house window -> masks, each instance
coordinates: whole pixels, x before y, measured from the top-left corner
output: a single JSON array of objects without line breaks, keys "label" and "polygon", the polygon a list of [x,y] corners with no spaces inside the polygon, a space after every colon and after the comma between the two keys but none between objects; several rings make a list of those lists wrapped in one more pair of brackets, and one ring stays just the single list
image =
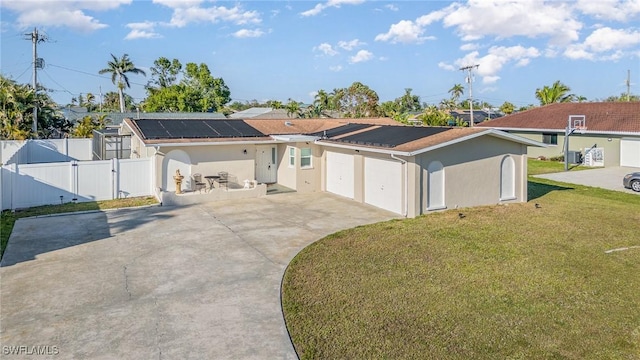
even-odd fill
[{"label": "house window", "polygon": [[507,156],[502,160],[501,167],[500,197],[500,200],[512,200],[516,199],[515,192],[516,185],[515,182],[515,162],[511,156]]},{"label": "house window", "polygon": [[301,164],[301,168],[308,168],[312,167],[312,153],[310,148],[302,148],[301,151],[301,158],[300,162]]},{"label": "house window", "polygon": [[289,167],[295,167],[295,148],[291,147],[289,149]]},{"label": "house window", "polygon": [[543,143],[553,145],[557,145],[557,139],[558,135],[556,134],[547,133],[543,133]]},{"label": "house window", "polygon": [[427,181],[428,185],[427,194],[427,210],[436,210],[445,209],[445,174],[443,166],[439,161],[434,161],[429,164],[427,168]]}]

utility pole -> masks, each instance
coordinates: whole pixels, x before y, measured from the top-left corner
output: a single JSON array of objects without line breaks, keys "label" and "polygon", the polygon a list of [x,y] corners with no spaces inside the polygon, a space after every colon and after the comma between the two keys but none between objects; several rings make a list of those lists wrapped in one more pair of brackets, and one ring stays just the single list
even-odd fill
[{"label": "utility pole", "polygon": [[34,28],[33,32],[25,34],[27,40],[31,40],[33,49],[33,69],[32,84],[34,91],[34,96],[33,119],[32,130],[34,138],[38,138],[37,127],[37,116],[38,112],[37,105],[37,95],[38,91],[37,86],[37,68],[43,68],[44,63],[43,59],[37,57],[37,44],[46,40],[45,36],[39,34],[37,28]]},{"label": "utility pole", "polygon": [[478,68],[480,64],[474,64],[476,65],[471,65],[463,67],[460,68],[461,71],[467,71],[467,73],[466,82],[469,83],[469,95],[470,115],[470,119],[469,126],[472,127],[474,126],[473,109],[473,101],[472,90],[473,76],[472,72],[474,68]]},{"label": "utility pole", "polygon": [[630,77],[630,70],[628,70],[627,78],[626,82],[627,90],[626,96],[627,94],[627,102],[631,101],[630,100],[630,84],[631,86]]}]

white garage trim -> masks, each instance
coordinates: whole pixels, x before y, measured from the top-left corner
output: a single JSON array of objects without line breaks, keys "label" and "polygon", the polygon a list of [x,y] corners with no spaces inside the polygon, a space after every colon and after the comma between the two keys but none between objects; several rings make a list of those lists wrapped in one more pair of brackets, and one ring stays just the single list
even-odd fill
[{"label": "white garage trim", "polygon": [[620,141],[620,166],[633,167],[640,167],[640,138],[622,138]]},{"label": "white garage trim", "polygon": [[327,152],[326,157],[326,191],[352,199],[354,199],[354,159],[353,155],[345,154],[334,152]]},{"label": "white garage trim", "polygon": [[364,159],[364,199],[365,203],[393,212],[399,214],[403,213],[402,201],[403,191],[403,186],[402,163],[395,161],[368,157]]}]

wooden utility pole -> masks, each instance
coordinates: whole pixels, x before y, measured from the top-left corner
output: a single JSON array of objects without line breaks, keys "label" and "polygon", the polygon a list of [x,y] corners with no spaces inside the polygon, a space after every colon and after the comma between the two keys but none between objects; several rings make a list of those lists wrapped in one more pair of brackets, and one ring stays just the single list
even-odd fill
[{"label": "wooden utility pole", "polygon": [[461,71],[467,71],[467,75],[466,80],[469,84],[469,95],[470,115],[470,119],[469,126],[472,127],[474,126],[473,107],[472,85],[473,81],[473,76],[472,72],[474,68],[478,68],[480,64],[475,64],[477,65],[471,65],[463,67],[460,68]]}]

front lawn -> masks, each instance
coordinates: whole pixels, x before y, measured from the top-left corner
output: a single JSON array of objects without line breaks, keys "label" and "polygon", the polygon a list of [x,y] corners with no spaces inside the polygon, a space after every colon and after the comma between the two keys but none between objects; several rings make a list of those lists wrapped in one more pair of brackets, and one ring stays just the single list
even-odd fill
[{"label": "front lawn", "polygon": [[414,219],[390,221],[343,231],[316,242],[302,251],[291,263],[285,274],[282,287],[282,301],[287,327],[301,359],[371,359],[392,358],[415,359],[640,359],[640,196],[530,178],[530,194],[535,196],[529,203],[474,208],[436,213]]}]

